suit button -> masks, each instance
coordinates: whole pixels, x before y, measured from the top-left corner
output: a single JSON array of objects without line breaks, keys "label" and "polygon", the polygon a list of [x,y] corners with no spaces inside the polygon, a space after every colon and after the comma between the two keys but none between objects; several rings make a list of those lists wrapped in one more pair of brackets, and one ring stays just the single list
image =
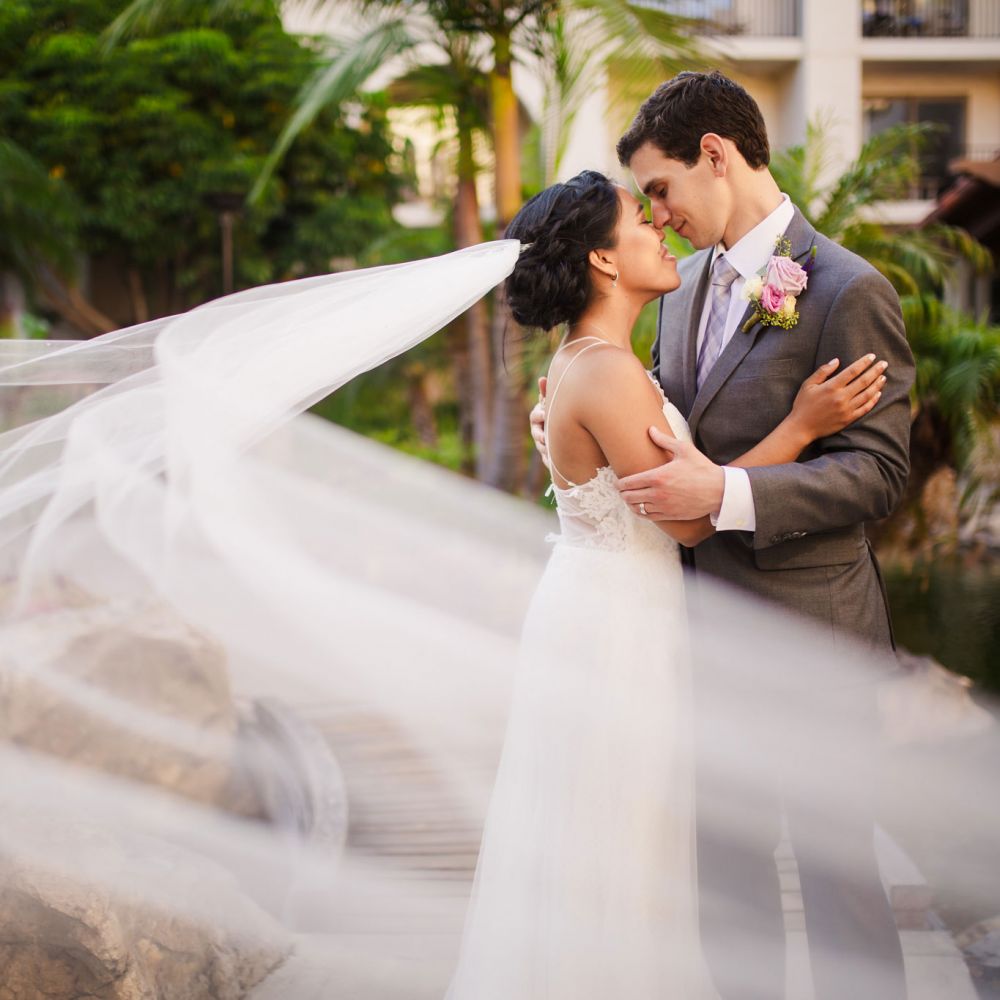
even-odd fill
[{"label": "suit button", "polygon": [[779,535],[773,535],[770,540],[771,544],[777,544],[783,540]]}]

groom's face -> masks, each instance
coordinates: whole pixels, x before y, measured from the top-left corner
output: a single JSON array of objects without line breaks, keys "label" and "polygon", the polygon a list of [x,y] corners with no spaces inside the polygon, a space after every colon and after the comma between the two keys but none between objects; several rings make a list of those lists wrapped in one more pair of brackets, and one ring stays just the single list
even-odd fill
[{"label": "groom's face", "polygon": [[698,162],[690,167],[680,160],[670,158],[651,143],[645,143],[637,149],[628,165],[638,188],[649,199],[653,224],[660,228],[668,226],[691,243],[697,249],[713,246],[721,240],[725,228],[727,192],[723,190],[707,156],[703,153]]}]

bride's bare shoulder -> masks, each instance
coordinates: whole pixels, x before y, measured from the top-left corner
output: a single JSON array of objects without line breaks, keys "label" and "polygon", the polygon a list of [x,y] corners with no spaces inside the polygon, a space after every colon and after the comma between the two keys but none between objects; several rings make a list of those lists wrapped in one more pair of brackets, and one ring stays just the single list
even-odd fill
[{"label": "bride's bare shoulder", "polygon": [[631,351],[609,345],[604,348],[588,352],[589,357],[581,357],[579,378],[577,388],[589,394],[613,395],[619,399],[649,396],[651,383],[646,368],[638,357]]}]

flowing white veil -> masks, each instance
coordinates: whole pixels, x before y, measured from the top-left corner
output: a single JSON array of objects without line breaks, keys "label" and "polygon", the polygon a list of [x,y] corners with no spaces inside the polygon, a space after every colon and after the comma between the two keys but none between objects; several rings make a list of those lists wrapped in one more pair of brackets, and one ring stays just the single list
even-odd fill
[{"label": "flowing white veil", "polygon": [[[545,560],[552,515],[372,443],[304,413],[314,401],[441,328],[510,274],[520,247],[508,239],[428,260],[251,289],[172,317],[82,342],[0,341],[0,750],[2,959],[10,995],[214,997],[441,997],[455,960],[478,842],[505,725],[521,620]],[[1000,908],[995,878],[1000,809],[995,791],[996,737],[961,688],[927,699],[927,686],[889,678],[884,694],[897,741],[856,738],[837,692],[882,681],[886,667],[863,649],[831,642],[805,624],[703,581],[690,613],[695,674],[713,675],[713,697],[698,724],[711,735],[711,762],[748,790],[782,772],[785,792],[820,817],[843,807],[853,792],[839,777],[858,754],[880,775],[887,857],[919,856],[951,910],[979,916]],[[704,821],[740,839],[739,796],[709,803]],[[742,975],[753,981],[753,927],[734,926]],[[830,868],[852,863],[836,842],[827,844]]]}]

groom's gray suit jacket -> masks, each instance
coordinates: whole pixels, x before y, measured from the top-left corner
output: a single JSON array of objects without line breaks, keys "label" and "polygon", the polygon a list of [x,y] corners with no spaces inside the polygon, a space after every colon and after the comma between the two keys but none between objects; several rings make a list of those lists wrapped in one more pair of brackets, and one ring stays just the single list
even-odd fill
[{"label": "groom's gray suit jacket", "polygon": [[838,434],[816,442],[793,463],[748,469],[756,516],[755,532],[722,531],[698,545],[691,560],[696,568],[828,624],[834,634],[850,632],[878,645],[891,644],[891,628],[879,569],[865,535],[863,522],[888,516],[901,497],[909,471],[910,391],[914,373],[913,359],[905,334],[898,297],[889,282],[864,260],[816,232],[797,209],[787,232],[794,259],[803,263],[814,244],[817,249],[815,265],[798,300],[799,322],[790,330],[756,324],[744,333],[749,308],[699,391],[695,387],[696,337],[708,285],[711,250],[703,250],[680,262],[681,288],[661,299],[658,335],[653,351],[654,372],[669,399],[685,414],[698,447],[717,463],[727,464],[756,445],[788,415],[800,384],[824,362],[839,357],[842,368],[870,351],[889,363],[885,392],[873,411]]}]

